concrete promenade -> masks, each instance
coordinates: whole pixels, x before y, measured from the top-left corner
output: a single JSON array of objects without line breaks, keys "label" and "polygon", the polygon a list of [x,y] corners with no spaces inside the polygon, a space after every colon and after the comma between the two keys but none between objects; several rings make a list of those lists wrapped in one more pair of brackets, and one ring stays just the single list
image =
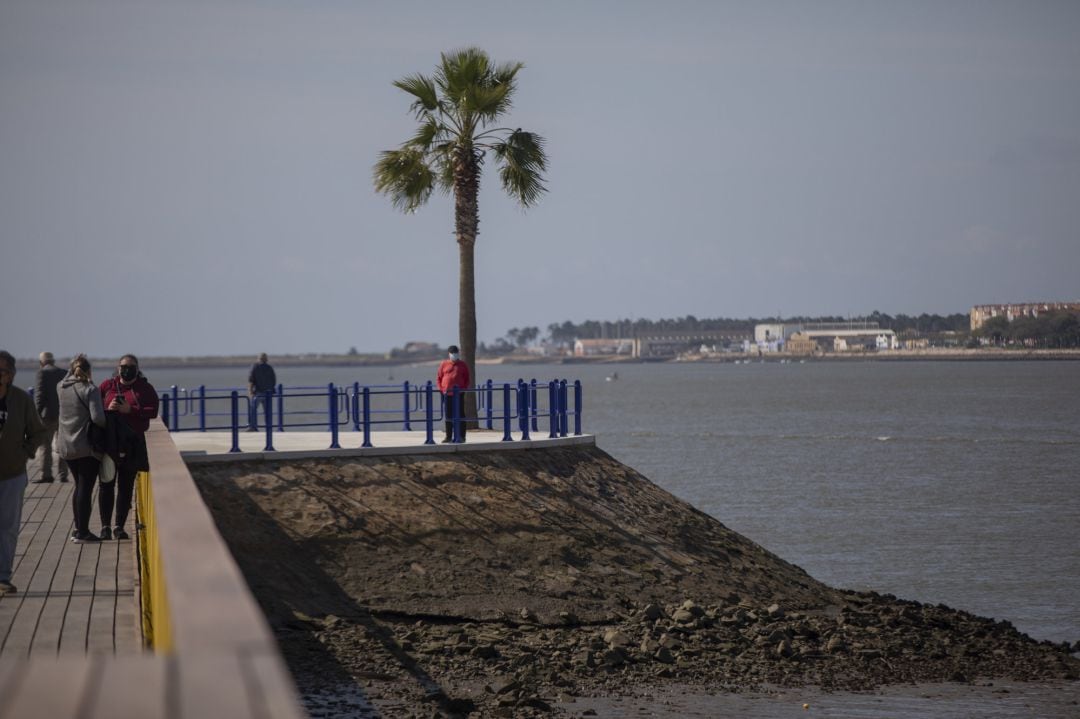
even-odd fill
[{"label": "concrete promenade", "polygon": [[371,433],[371,447],[362,447],[363,433],[353,431],[341,431],[338,437],[339,449],[330,449],[332,438],[330,433],[325,431],[296,431],[274,432],[271,439],[274,451],[265,451],[266,432],[240,432],[238,436],[241,452],[231,454],[232,434],[227,431],[187,431],[172,433],[171,437],[186,462],[234,460],[241,461],[311,457],[437,454],[496,450],[503,451],[524,450],[536,447],[594,444],[596,439],[590,435],[549,438],[546,430],[531,432],[529,441],[522,441],[520,432],[512,432],[512,441],[502,441],[503,432],[494,430],[469,430],[465,444],[441,443],[442,430],[435,434],[435,444],[425,444],[427,434],[423,431],[384,431]]}]

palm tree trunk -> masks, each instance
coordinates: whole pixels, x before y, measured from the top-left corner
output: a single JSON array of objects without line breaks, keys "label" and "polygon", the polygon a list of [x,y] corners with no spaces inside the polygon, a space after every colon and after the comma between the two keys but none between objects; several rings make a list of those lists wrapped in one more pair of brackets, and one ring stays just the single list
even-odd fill
[{"label": "palm tree trunk", "polygon": [[[457,240],[459,247],[459,340],[462,358],[468,366],[474,385],[477,380],[475,359],[477,342],[477,329],[475,299],[475,274],[474,251],[479,221],[478,208],[479,164],[471,148],[459,151],[458,160],[455,164],[455,221]],[[466,418],[475,419],[477,415],[476,394],[470,393],[465,396],[464,410]],[[475,422],[470,422],[468,426],[475,427]]]}]

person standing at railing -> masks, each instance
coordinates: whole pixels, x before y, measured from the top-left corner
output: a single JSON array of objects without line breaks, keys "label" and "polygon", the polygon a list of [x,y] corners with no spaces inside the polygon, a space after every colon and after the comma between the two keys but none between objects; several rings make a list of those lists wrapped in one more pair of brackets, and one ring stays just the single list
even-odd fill
[{"label": "person standing at railing", "polygon": [[[469,389],[471,381],[469,367],[464,361],[460,359],[459,348],[455,345],[451,345],[448,349],[448,358],[441,363],[437,372],[437,385],[443,399],[443,410],[446,433],[443,443],[453,442],[453,417],[461,417],[464,409],[463,392],[459,391]],[[466,421],[459,421],[461,443],[465,441],[466,433]]]},{"label": "person standing at railing", "polygon": [[[137,357],[128,353],[121,358],[118,369],[118,375],[103,382],[100,387],[101,395],[107,410],[119,413],[136,436],[133,449],[117,462],[117,477],[115,482],[100,484],[99,495],[100,514],[103,526],[102,538],[129,539],[124,527],[131,506],[136,476],[140,471],[148,471],[149,467],[145,436],[150,420],[158,416],[159,401],[157,392],[139,370]],[[109,527],[112,516],[114,494],[115,499],[116,520],[115,529],[110,532]]]},{"label": "person standing at railing", "polygon": [[59,428],[56,439],[57,454],[70,469],[75,479],[75,489],[72,502],[75,525],[72,541],[80,543],[101,541],[101,537],[90,532],[89,526],[92,509],[93,490],[98,478],[101,457],[91,444],[90,427],[91,422],[104,430],[106,426],[106,415],[99,388],[93,383],[91,375],[91,364],[83,353],[71,360],[69,371],[60,384],[58,403]]},{"label": "person standing at railing", "polygon": [[249,431],[253,432],[258,431],[258,419],[260,410],[265,404],[267,397],[266,393],[275,391],[277,383],[276,374],[273,368],[268,362],[268,357],[265,352],[258,355],[258,362],[251,367],[248,379],[249,407]]},{"label": "person standing at railing", "polygon": [[[42,352],[39,356],[40,367],[35,376],[34,403],[48,435],[37,451],[37,462],[40,466],[41,476],[33,483],[50,483],[54,481],[53,472],[53,458],[55,441],[57,436],[59,409],[58,386],[66,373],[55,365],[55,360],[52,352]],[[60,482],[68,482],[68,465],[58,457],[56,463],[57,475]]]},{"label": "person standing at railing", "polygon": [[17,592],[16,586],[11,583],[16,545],[20,527],[24,495],[27,483],[26,463],[35,455],[37,447],[44,439],[46,432],[32,400],[25,391],[13,385],[16,369],[15,359],[10,353],[0,350],[0,597]]}]

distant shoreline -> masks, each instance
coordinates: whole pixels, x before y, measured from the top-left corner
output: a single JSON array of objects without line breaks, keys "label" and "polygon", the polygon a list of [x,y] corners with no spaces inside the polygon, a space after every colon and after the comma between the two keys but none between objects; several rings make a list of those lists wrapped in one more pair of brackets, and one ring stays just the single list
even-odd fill
[{"label": "distant shoreline", "polygon": [[[1080,360],[1080,349],[1016,349],[994,348],[965,349],[957,348],[934,348],[914,350],[893,350],[873,352],[818,353],[811,355],[780,352],[752,353],[730,353],[708,356],[686,356],[674,358],[633,358],[624,356],[552,357],[517,355],[478,358],[477,365],[550,364],[556,365],[589,364],[707,363],[810,362],[981,361]],[[371,355],[296,354],[270,356],[271,364],[278,367],[314,366],[347,367],[431,366],[438,363],[442,357],[387,357]],[[196,357],[144,357],[140,359],[141,366],[148,369],[217,368],[249,367],[256,360],[249,356],[200,356]],[[19,370],[37,370],[37,359],[20,359],[17,364]],[[92,363],[100,367],[111,367],[116,358],[91,358]],[[65,366],[67,358],[58,358],[58,365]]]}]

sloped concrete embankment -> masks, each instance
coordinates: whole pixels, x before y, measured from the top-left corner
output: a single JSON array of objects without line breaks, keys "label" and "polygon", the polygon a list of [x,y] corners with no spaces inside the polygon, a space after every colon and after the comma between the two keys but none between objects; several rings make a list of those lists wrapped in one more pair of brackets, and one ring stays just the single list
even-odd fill
[{"label": "sloped concrete embankment", "polygon": [[523,451],[199,464],[190,467],[247,579],[271,621],[298,683],[309,699],[323,687],[355,685],[360,705],[398,711],[433,700],[451,715],[485,707],[544,712],[562,695],[623,690],[653,682],[678,681],[737,688],[763,682],[863,688],[886,682],[964,680],[976,677],[1076,678],[1078,664],[1064,648],[1035,643],[1006,624],[941,607],[830,588],[665,491],[595,447],[566,447]]}]

